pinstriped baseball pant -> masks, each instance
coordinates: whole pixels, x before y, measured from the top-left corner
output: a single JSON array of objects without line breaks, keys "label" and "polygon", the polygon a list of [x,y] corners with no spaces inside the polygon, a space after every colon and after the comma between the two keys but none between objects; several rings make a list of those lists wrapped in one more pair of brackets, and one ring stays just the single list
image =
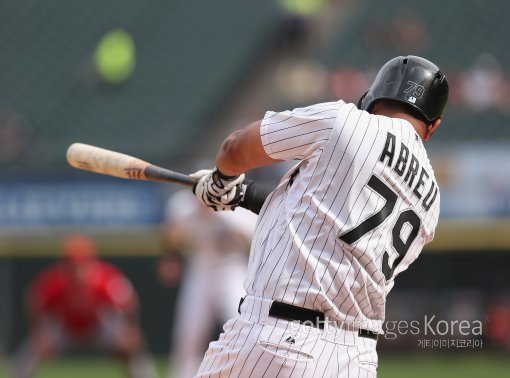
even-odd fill
[{"label": "pinstriped baseball pant", "polygon": [[229,320],[224,326],[224,331],[217,340],[210,344],[198,371],[196,377],[303,377],[376,378],[377,363],[376,340],[360,337],[357,331],[334,328],[328,325],[323,329],[275,318],[268,316],[271,300],[247,296],[242,304],[240,317]]}]

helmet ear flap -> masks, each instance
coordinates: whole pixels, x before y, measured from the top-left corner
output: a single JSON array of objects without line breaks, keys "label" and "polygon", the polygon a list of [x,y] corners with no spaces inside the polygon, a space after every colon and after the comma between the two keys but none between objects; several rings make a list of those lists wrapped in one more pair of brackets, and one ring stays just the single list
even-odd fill
[{"label": "helmet ear flap", "polygon": [[367,95],[368,93],[368,91],[366,91],[361,97],[358,102],[357,105],[358,109],[363,110],[367,110],[363,108],[362,109],[362,105],[363,101]]}]

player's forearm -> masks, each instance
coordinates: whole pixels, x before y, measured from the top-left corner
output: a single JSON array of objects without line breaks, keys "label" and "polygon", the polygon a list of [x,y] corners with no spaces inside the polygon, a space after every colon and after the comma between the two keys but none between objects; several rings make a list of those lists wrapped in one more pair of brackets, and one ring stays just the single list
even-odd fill
[{"label": "player's forearm", "polygon": [[228,176],[237,176],[249,170],[278,162],[267,155],[263,147],[260,136],[260,121],[256,121],[243,129],[235,131],[228,136],[222,144],[216,158],[216,166],[221,173]]},{"label": "player's forearm", "polygon": [[256,214],[259,214],[262,207],[266,199],[269,195],[272,192],[273,188],[259,183],[248,180],[244,182],[248,182],[242,203],[242,207],[246,208]]}]

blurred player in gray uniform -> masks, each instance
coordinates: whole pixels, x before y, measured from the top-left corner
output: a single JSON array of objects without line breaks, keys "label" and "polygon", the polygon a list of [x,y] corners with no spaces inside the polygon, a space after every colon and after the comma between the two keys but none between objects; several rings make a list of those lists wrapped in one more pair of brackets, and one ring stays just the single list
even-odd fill
[{"label": "blurred player in gray uniform", "polygon": [[166,242],[173,250],[187,254],[187,263],[178,298],[176,317],[174,325],[173,350],[170,363],[171,377],[182,378],[189,378],[196,372],[215,327],[236,315],[238,300],[244,293],[242,284],[245,277],[249,247],[257,216],[244,209],[238,213],[214,213],[197,200],[190,190],[182,190],[173,195],[168,202],[166,214],[165,231]]},{"label": "blurred player in gray uniform", "polygon": [[216,168],[211,171],[199,171],[195,175],[199,180],[194,189],[198,198],[215,210],[232,210],[244,199],[244,171],[285,160],[299,160],[298,164],[285,175],[278,186],[266,199],[260,213],[251,248],[247,277],[244,284],[247,294],[240,306],[240,315],[227,322],[218,341],[211,343],[197,374],[201,377],[375,377],[378,364],[376,349],[377,338],[383,331],[386,297],[393,286],[395,277],[416,259],[424,246],[432,240],[439,216],[439,189],[423,143],[428,140],[440,124],[448,96],[448,82],[438,67],[426,59],[414,56],[393,58],[381,68],[373,84],[356,105],[339,101],[319,104],[283,112],[267,112],[263,119],[233,133],[224,141],[216,158]]}]

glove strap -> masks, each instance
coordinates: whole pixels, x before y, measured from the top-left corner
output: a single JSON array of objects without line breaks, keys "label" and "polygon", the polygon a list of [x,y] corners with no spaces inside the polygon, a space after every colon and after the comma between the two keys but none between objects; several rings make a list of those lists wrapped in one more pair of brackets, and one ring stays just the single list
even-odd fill
[{"label": "glove strap", "polygon": [[214,183],[218,186],[218,188],[222,189],[225,187],[224,182],[227,181],[227,182],[232,181],[239,177],[239,175],[233,176],[229,176],[225,175],[219,171],[216,167],[212,173],[212,179]]}]

